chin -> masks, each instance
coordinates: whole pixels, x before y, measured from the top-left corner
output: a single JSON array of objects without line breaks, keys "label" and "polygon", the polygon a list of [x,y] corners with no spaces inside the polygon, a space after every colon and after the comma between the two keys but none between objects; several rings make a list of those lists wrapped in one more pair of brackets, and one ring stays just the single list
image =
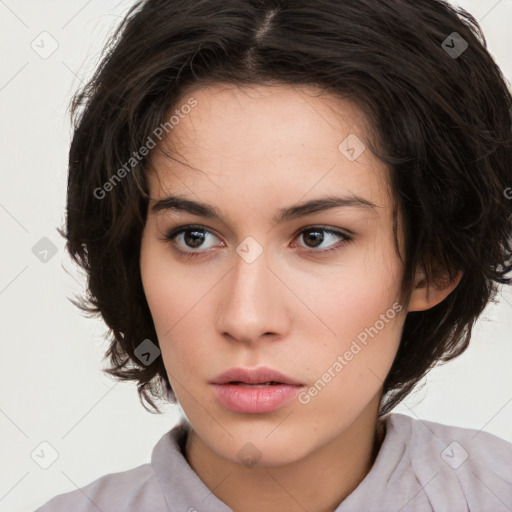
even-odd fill
[{"label": "chin", "polygon": [[308,455],[309,446],[304,444],[304,438],[296,439],[296,429],[294,435],[288,434],[284,429],[279,435],[275,435],[275,432],[269,436],[270,429],[266,428],[265,430],[252,436],[244,432],[243,436],[237,436],[234,431],[235,440],[231,439],[226,443],[221,446],[213,446],[218,455],[234,464],[250,467],[272,467],[281,466],[293,463]]}]

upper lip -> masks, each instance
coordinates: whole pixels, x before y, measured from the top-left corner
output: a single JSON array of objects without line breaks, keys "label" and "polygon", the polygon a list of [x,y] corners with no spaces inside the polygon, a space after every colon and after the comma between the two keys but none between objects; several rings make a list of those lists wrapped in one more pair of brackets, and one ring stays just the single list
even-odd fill
[{"label": "upper lip", "polygon": [[244,368],[232,368],[220,374],[210,381],[211,384],[225,384],[231,382],[242,382],[248,384],[263,384],[269,382],[275,382],[283,384],[296,385],[304,385],[304,384],[281,373],[273,369],[265,367],[254,368],[256,369]]}]

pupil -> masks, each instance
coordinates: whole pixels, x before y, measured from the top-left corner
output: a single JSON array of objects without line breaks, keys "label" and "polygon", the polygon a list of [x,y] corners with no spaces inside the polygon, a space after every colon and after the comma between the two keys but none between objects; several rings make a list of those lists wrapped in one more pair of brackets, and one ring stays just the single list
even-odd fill
[{"label": "pupil", "polygon": [[[305,236],[305,240],[307,244],[307,239],[313,239],[313,247],[315,247],[319,245],[323,242],[324,237],[322,233],[320,231],[316,230],[317,231],[307,231]],[[314,241],[319,242],[315,245]],[[313,236],[311,237],[310,235],[312,232]]]},{"label": "pupil", "polygon": [[[204,241],[204,232],[203,232],[196,230],[192,230],[194,231],[189,231],[184,233],[185,243],[188,245],[195,248],[200,246],[203,241]],[[189,243],[189,239],[192,239],[192,243]],[[190,234],[193,236],[188,236]]]}]

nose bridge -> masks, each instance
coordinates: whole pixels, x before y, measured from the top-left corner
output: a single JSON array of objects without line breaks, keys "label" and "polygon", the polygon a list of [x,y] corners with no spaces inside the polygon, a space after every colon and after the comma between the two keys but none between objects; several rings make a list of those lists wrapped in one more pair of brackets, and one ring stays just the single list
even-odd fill
[{"label": "nose bridge", "polygon": [[269,263],[268,252],[253,240],[246,240],[237,247],[234,259],[234,267],[229,276],[229,283],[227,291],[227,298],[223,303],[218,327],[222,333],[226,333],[239,340],[248,341],[256,340],[261,334],[268,332],[279,332],[279,327],[276,322],[278,311],[275,303],[279,300],[274,275],[267,267]]}]

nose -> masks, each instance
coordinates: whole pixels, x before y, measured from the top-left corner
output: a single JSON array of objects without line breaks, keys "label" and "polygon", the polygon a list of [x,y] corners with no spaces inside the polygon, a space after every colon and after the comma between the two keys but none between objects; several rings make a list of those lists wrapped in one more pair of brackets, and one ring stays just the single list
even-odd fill
[{"label": "nose", "polygon": [[235,253],[234,260],[234,267],[225,279],[226,283],[223,289],[224,296],[220,302],[220,310],[217,320],[217,330],[226,338],[248,344],[256,343],[263,335],[271,335],[275,338],[285,337],[290,326],[290,319],[289,308],[290,298],[286,293],[286,288],[275,269],[270,268],[266,252],[264,251],[256,260],[249,263]]}]

